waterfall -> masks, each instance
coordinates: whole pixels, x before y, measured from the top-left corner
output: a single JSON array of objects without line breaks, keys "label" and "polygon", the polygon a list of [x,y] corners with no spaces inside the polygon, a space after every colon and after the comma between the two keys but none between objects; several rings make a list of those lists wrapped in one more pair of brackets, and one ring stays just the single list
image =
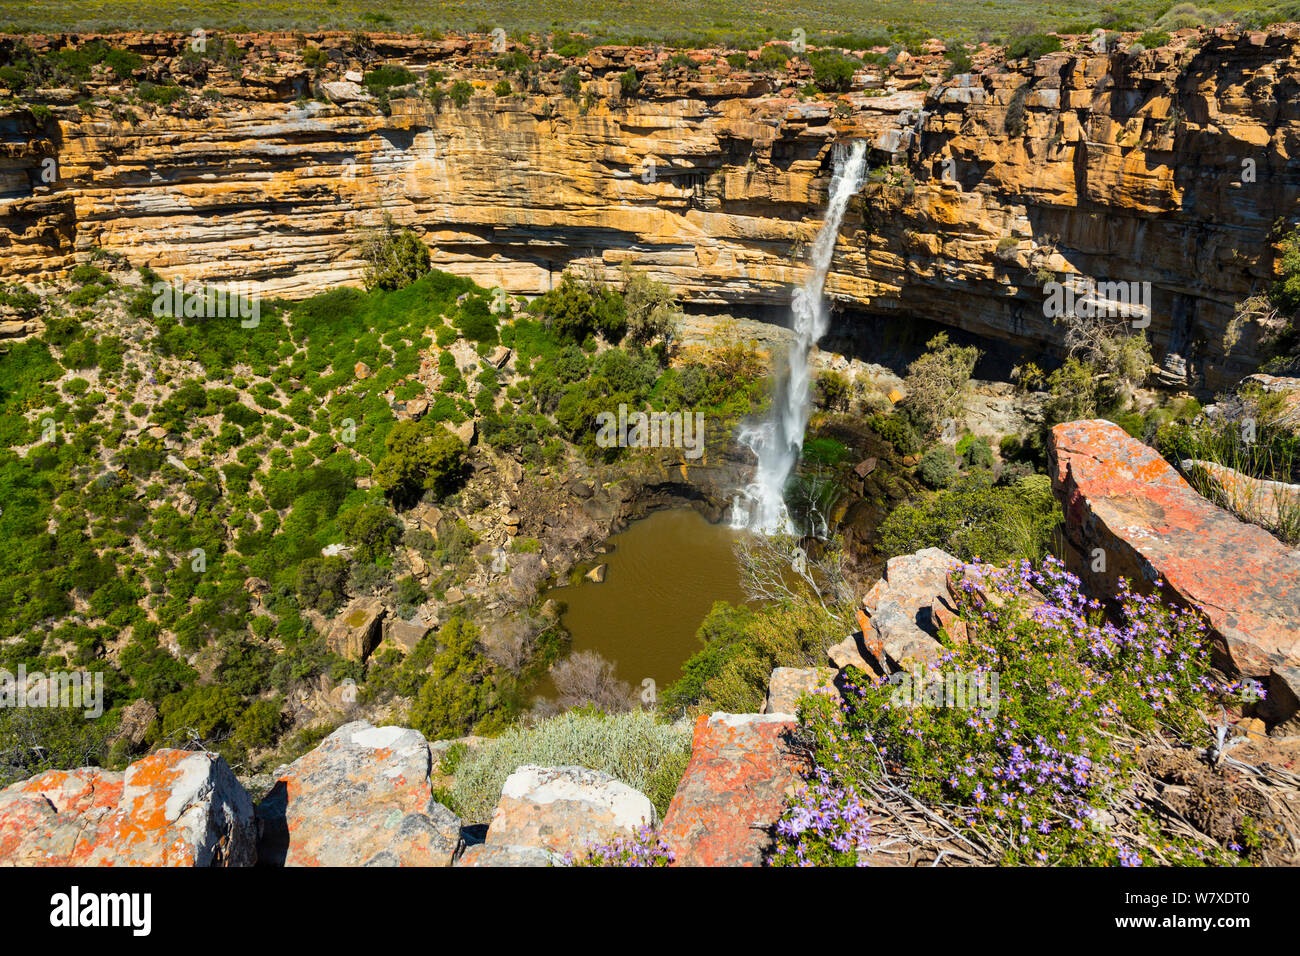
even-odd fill
[{"label": "waterfall", "polygon": [[791,308],[796,339],[785,355],[785,363],[776,376],[771,408],[765,422],[742,427],[738,438],[754,452],[758,461],[753,481],[740,492],[733,504],[731,526],[770,534],[794,531],[784,498],[784,489],[798,461],[811,408],[809,354],[813,345],[828,331],[829,317],[822,293],[845,209],[851,197],[857,192],[865,165],[866,143],[859,139],[846,151],[837,152],[825,219],[812,248],[810,275],[793,294]]}]

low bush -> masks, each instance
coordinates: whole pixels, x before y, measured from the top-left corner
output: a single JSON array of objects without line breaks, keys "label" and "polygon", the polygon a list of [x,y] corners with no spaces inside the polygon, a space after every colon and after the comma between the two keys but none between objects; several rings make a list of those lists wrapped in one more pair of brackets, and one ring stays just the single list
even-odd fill
[{"label": "low bush", "polygon": [[457,771],[452,793],[459,813],[468,821],[489,821],[507,777],[522,765],[556,766],[577,765],[603,772],[648,795],[662,817],[685,768],[690,753],[690,732],[657,722],[653,715],[639,710],[608,716],[571,711],[529,726],[518,725],[467,756]]},{"label": "low bush", "polygon": [[1053,545],[1055,532],[1063,517],[1050,489],[1050,479],[1044,475],[1029,475],[1008,486],[994,486],[991,472],[975,471],[962,475],[948,488],[920,502],[901,505],[888,515],[879,527],[877,548],[885,558],[910,553],[929,547],[940,547],[962,560],[980,559],[996,563],[1023,557],[1041,559]]},{"label": "low bush", "polygon": [[[1050,559],[1039,573],[1027,563],[990,576],[979,588],[964,581],[958,602],[967,638],[949,642],[937,666],[938,673],[969,676],[971,692],[945,706],[929,702],[937,672],[911,674],[906,681],[872,677],[854,669],[846,697],[806,696],[800,712],[816,765],[807,788],[792,799],[777,828],[775,863],[849,865],[862,862],[871,845],[865,822],[867,798],[888,765],[891,785],[903,785],[917,800],[945,807],[947,818],[976,833],[996,863],[1041,865],[1232,864],[1255,845],[1255,822],[1238,807],[1235,831],[1216,848],[1161,826],[1167,807],[1133,787],[1143,741],[1164,737],[1194,748],[1211,743],[1206,714],[1212,705],[1232,700],[1241,688],[1210,679],[1209,644],[1201,615],[1134,593],[1122,579],[1115,597],[1121,610],[1115,622],[1104,619],[1099,604],[1080,593],[1078,580]],[[1047,598],[1043,604],[1028,599],[1031,586]]]}]

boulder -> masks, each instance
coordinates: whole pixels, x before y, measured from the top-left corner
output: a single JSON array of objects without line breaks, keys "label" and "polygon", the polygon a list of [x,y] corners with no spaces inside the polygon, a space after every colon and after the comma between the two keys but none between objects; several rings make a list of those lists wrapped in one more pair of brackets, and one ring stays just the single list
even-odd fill
[{"label": "boulder", "polygon": [[826,692],[835,693],[835,671],[826,667],[808,668],[776,667],[770,675],[767,696],[761,713],[795,715],[800,698],[809,693]]},{"label": "boulder", "polygon": [[0,791],[0,865],[39,866],[252,866],[256,861],[256,828],[252,801],[223,758],[213,753],[162,749],[117,772],[91,768],[68,771],[50,771]]},{"label": "boulder", "polygon": [[716,712],[696,720],[690,761],[658,833],[670,848],[678,866],[760,866],[772,843],[772,830],[783,809],[786,797],[794,792],[800,782],[799,761],[789,745],[788,734],[797,724],[789,714],[731,714]]},{"label": "boulder", "polygon": [[452,429],[453,434],[466,446],[470,446],[474,444],[477,436],[476,423],[474,419],[469,419],[464,423]]},{"label": "boulder", "polygon": [[340,727],[312,751],[276,772],[276,782],[255,810],[261,828],[260,859],[264,864],[292,866],[448,866],[461,846],[461,821],[433,797],[430,776],[432,760],[428,742],[418,731],[396,727],[375,727],[365,721],[356,721]]},{"label": "boulder", "polygon": [[1246,523],[1197,494],[1183,478],[1153,450],[1106,420],[1083,420],[1055,426],[1050,435],[1049,450],[1053,489],[1064,507],[1069,566],[1093,593],[1112,594],[1120,575],[1147,592],[1164,583],[1167,600],[1200,608],[1207,617],[1215,663],[1232,673],[1258,680],[1269,689],[1260,715],[1273,726],[1295,719],[1300,695],[1300,552],[1289,548],[1261,528]]},{"label": "boulder", "polygon": [[581,853],[588,844],[607,841],[618,836],[629,836],[643,826],[656,824],[657,815],[651,801],[640,792],[602,772],[576,766],[546,767],[526,765],[518,768],[507,779],[503,786],[500,800],[492,815],[485,843],[489,846],[529,847],[563,853]]},{"label": "boulder", "polygon": [[854,468],[854,474],[860,478],[865,478],[871,474],[877,466],[879,460],[875,457],[870,457],[858,463]]},{"label": "boulder", "polygon": [[603,583],[605,579],[607,570],[607,565],[602,563],[597,565],[588,571],[584,576],[586,580],[595,583]]},{"label": "boulder", "polygon": [[[841,670],[852,665],[867,674],[879,671],[876,661],[876,654],[868,649],[863,639],[864,630],[850,635],[840,642],[827,649],[827,659],[836,670]],[[865,630],[870,630],[865,613],[859,612],[860,624]]]},{"label": "boulder", "polygon": [[364,661],[381,639],[382,623],[386,610],[380,601],[374,598],[356,598],[331,622],[326,638],[327,644],[332,651],[351,660]]},{"label": "boulder", "polygon": [[[928,548],[913,554],[891,558],[887,563],[885,577],[876,583],[863,601],[865,617],[859,615],[863,644],[867,655],[881,672],[902,668],[907,661],[935,665],[944,650],[936,637],[940,624],[931,610],[936,602],[948,596],[947,580],[950,571],[962,562],[941,549]],[[848,657],[848,648],[836,645],[844,650],[840,657]]]},{"label": "boulder", "polygon": [[432,534],[436,542],[438,535],[438,527],[443,518],[443,513],[437,506],[422,502],[414,506],[405,516],[408,526],[412,524]]},{"label": "boulder", "polygon": [[337,103],[369,100],[372,98],[358,83],[343,80],[322,83],[321,88],[324,94],[331,100]]},{"label": "boulder", "polygon": [[428,633],[430,629],[429,625],[417,619],[408,621],[397,618],[386,620],[384,627],[384,642],[400,650],[404,653],[410,653]]},{"label": "boulder", "polygon": [[395,412],[398,419],[408,419],[419,420],[429,411],[429,400],[422,398],[415,398],[402,403],[402,407]]},{"label": "boulder", "polygon": [[536,847],[507,845],[480,844],[468,847],[455,864],[461,867],[546,867],[563,863],[563,854]]}]

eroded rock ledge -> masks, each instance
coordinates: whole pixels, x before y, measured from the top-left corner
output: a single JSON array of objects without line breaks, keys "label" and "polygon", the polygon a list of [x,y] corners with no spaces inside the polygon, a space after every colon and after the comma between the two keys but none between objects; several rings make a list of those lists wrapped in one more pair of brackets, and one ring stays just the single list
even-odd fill
[{"label": "eroded rock ledge", "polygon": [[[238,38],[258,65],[238,78],[214,63],[200,80],[221,99],[192,96],[180,107],[138,107],[129,118],[105,99],[84,114],[68,90],[38,91],[53,113],[46,122],[24,107],[0,115],[4,174],[0,210],[0,272],[33,276],[64,270],[96,246],[172,275],[208,281],[248,280],[266,292],[298,297],[360,279],[356,232],[387,213],[417,229],[435,249],[434,265],[516,293],[542,293],[571,261],[590,261],[614,274],[623,260],[648,270],[698,307],[783,305],[802,274],[802,250],[816,232],[835,142],[867,137],[877,170],[848,214],[826,289],[836,305],[870,314],[912,314],[1035,347],[1059,342],[1059,331],[1043,313],[1043,274],[1152,283],[1152,334],[1168,379],[1222,389],[1253,369],[1258,359],[1257,330],[1250,326],[1230,351],[1223,342],[1234,304],[1269,284],[1276,252],[1273,224],[1300,199],[1296,100],[1290,88],[1300,64],[1300,27],[1266,33],[1179,35],[1171,46],[1138,53],[1063,52],[940,81],[921,66],[828,101],[798,101],[761,75],[731,70],[715,53],[697,52],[698,73],[668,69],[665,51],[601,47],[574,61],[593,103],[563,96],[554,70],[537,91],[498,97],[489,92],[503,75],[474,43],[385,37],[359,53],[342,36],[316,35],[328,60],[318,76],[301,63],[300,39],[287,34]],[[394,90],[389,114],[347,77],[380,60],[472,81],[476,91],[463,109]],[[139,78],[170,76],[186,36],[117,37],[147,57]],[[636,99],[618,96],[619,75],[631,67],[644,77]],[[100,94],[118,92],[114,80],[100,77]],[[57,179],[42,179],[46,159],[54,159]],[[58,45],[68,38],[34,37],[28,43]],[[306,98],[319,81],[328,102]]]}]

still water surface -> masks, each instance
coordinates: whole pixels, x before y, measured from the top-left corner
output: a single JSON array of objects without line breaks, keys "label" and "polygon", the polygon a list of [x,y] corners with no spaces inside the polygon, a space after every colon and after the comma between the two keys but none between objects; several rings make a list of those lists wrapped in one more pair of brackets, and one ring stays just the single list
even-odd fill
[{"label": "still water surface", "polygon": [[[655,512],[607,540],[613,551],[598,558],[609,566],[603,584],[582,580],[579,584],[553,589],[546,595],[569,605],[561,621],[572,636],[572,651],[594,650],[616,664],[617,676],[638,689],[645,678],[652,678],[661,690],[680,676],[681,664],[701,647],[695,633],[715,601],[744,602],[732,545],[738,533],[724,524],[712,525],[691,507]],[[550,697],[553,690],[548,679],[537,690]]]}]

